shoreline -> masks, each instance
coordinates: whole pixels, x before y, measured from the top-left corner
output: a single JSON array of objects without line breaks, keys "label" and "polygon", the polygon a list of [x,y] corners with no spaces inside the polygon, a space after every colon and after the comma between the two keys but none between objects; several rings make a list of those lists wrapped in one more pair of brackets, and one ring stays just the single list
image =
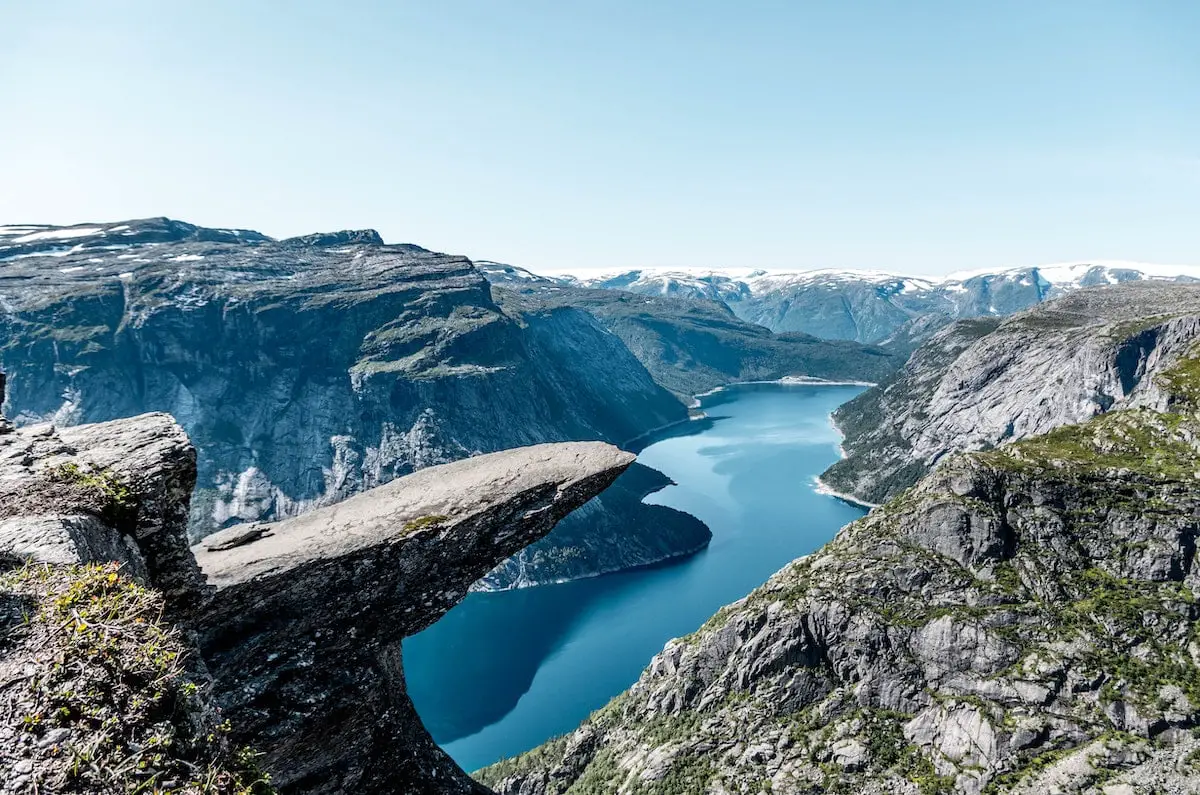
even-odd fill
[{"label": "shoreline", "polygon": [[849,494],[834,489],[826,484],[818,475],[813,478],[813,488],[816,493],[835,498],[859,507],[869,510],[880,507],[880,504],[866,501]]},{"label": "shoreline", "polygon": [[[666,423],[647,430],[617,445],[620,449],[635,453],[640,453],[639,444],[654,435],[669,429],[707,418],[706,413],[701,412],[688,416],[682,419]],[[689,412],[693,407],[688,407]]]},{"label": "shoreline", "polygon": [[706,391],[694,395],[688,408],[692,409],[701,407],[701,398],[713,395],[732,387],[743,385],[764,385],[771,384],[789,386],[852,386],[875,387],[878,383],[858,380],[829,380],[806,376],[785,376],[779,379],[763,380],[737,381],[715,387]]},{"label": "shoreline", "polygon": [[[867,501],[850,494],[836,490],[824,482],[819,474],[813,478],[814,489],[817,493],[835,498],[859,507],[865,508],[869,511],[880,506],[880,504]],[[827,420],[830,426],[839,437],[837,448],[840,459],[844,460],[848,457],[843,445],[845,437],[835,419],[836,410],[828,415]]]}]

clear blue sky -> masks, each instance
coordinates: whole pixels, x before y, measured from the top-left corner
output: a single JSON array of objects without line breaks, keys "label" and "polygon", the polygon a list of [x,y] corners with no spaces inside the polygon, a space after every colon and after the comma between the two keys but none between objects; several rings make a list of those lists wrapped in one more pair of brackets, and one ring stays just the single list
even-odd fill
[{"label": "clear blue sky", "polygon": [[372,2],[0,0],[0,222],[71,223],[163,214],[206,225],[250,227],[277,236],[348,227],[376,227],[388,240],[544,269],[638,266],[872,267],[924,272],[1098,257],[1200,264],[1200,2],[1078,0],[695,2],[516,0]]}]

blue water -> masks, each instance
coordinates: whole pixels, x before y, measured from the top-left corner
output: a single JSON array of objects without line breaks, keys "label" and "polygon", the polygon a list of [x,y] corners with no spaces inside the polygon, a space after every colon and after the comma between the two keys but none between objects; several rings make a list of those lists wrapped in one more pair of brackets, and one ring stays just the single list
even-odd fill
[{"label": "blue water", "polygon": [[861,391],[858,386],[740,385],[705,398],[702,406],[712,420],[689,423],[644,448],[638,460],[669,475],[676,483],[646,499],[695,514],[711,528],[714,537],[708,549],[679,563],[569,583],[496,593],[472,594],[431,628],[404,641],[404,661],[409,693],[433,736],[466,771],[532,748],[551,737],[572,730],[591,712],[628,687],[667,640],[694,631],[721,606],[742,597],[788,562],[818,548],[863,511],[814,490],[813,479],[837,458],[837,435],[828,423],[829,412]]}]

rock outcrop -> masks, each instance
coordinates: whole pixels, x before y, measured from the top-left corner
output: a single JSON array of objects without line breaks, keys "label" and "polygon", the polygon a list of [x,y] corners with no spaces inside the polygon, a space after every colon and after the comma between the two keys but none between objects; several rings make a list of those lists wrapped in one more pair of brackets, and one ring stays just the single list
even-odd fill
[{"label": "rock outcrop", "polygon": [[944,329],[918,349],[897,374],[838,409],[833,418],[844,435],[844,457],[821,477],[832,489],[878,504],[908,487],[949,453],[967,450],[983,450],[1075,423],[1107,411],[1142,405],[1160,406],[1164,397],[1153,376],[1200,338],[1200,285],[1134,283],[1111,287],[1086,289],[1003,320],[988,318],[961,321]]},{"label": "rock outcrop", "polygon": [[694,635],[669,643],[632,687],[570,735],[480,772],[478,778],[506,795],[566,793],[964,793],[1192,793],[1200,780],[1200,578],[1196,558],[1200,502],[1200,359],[1175,356],[1173,363],[1153,370],[1142,390],[1154,404],[1109,413],[990,451],[955,455],[905,494],[844,529],[827,547],[786,567],[748,597],[724,608]]},{"label": "rock outcrop", "polygon": [[500,561],[549,532],[558,520],[603,490],[632,462],[633,456],[601,443],[565,443],[498,452],[423,470],[332,506],[279,522],[231,528],[207,537],[194,551],[216,594],[194,620],[202,655],[214,676],[216,699],[234,726],[234,737],[252,741],[266,756],[264,763],[283,792],[482,792],[439,750],[422,727],[405,690],[400,640],[429,626],[466,594],[470,585]]},{"label": "rock outcrop", "polygon": [[155,414],[100,424],[62,428],[46,425],[25,427],[0,434],[0,558],[34,560],[63,565],[119,561],[131,575],[162,592],[173,606],[181,607],[197,603],[203,594],[203,578],[189,549],[187,534],[188,502],[196,479],[195,453],[182,429],[167,415]]},{"label": "rock outcrop", "polygon": [[[169,655],[172,682],[187,668],[191,690],[172,684],[171,701],[196,712],[189,731],[171,729],[171,736],[200,736],[225,720],[225,738],[203,759],[219,759],[221,749],[251,745],[264,753],[261,762],[281,792],[484,793],[431,741],[405,693],[400,640],[427,627],[465,596],[471,584],[514,552],[544,536],[559,520],[600,493],[632,463],[633,455],[601,442],[547,444],[494,453],[427,468],[298,518],[228,527],[189,550],[185,524],[195,467],[194,453],[180,427],[163,414],[125,420],[60,429],[49,426],[24,428],[0,435],[0,559],[6,567],[25,561],[45,565],[47,574],[11,580],[20,599],[32,594],[47,601],[50,617],[82,600],[70,615],[77,649],[91,623],[111,621],[92,632],[143,633],[146,610],[165,610],[167,625],[154,624],[156,654]],[[5,657],[0,662],[0,695],[25,682],[55,682],[42,656]],[[56,623],[5,646],[12,618],[4,595],[0,656],[46,649]],[[26,725],[0,725],[0,735],[26,738],[32,718],[13,714]],[[18,750],[8,761],[23,767],[5,775],[35,774],[30,755]],[[122,758],[137,759],[144,742],[119,740]],[[90,613],[111,599],[130,606],[129,613]],[[97,637],[101,654],[141,653]],[[97,705],[119,726],[120,700]],[[46,743],[77,738],[57,730]],[[63,753],[92,753],[82,746],[64,745]],[[146,715],[140,712],[129,723],[140,727]],[[27,751],[37,750],[38,728]]]}]

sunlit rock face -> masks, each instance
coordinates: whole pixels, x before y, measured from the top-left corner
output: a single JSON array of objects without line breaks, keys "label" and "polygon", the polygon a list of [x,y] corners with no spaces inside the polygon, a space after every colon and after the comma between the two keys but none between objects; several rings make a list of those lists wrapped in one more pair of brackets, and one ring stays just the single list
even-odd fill
[{"label": "sunlit rock face", "polygon": [[845,458],[831,467],[821,478],[836,490],[876,504],[901,492],[950,453],[967,450],[984,450],[1118,409],[1147,405],[1160,407],[1165,397],[1156,375],[1200,339],[1200,285],[1136,283],[1082,290],[1005,319],[987,318],[960,321],[944,329],[917,350],[897,374],[836,410],[834,420],[843,433]]},{"label": "sunlit rock face", "polygon": [[471,584],[501,561],[547,533],[560,519],[604,490],[634,460],[632,455],[604,443],[554,443],[499,452],[428,468],[311,513],[278,522],[236,526],[211,535],[193,549],[215,593],[193,620],[202,654],[212,672],[217,703],[232,720],[236,735],[264,751],[276,784],[285,792],[456,793],[483,792],[436,746],[420,722],[405,690],[400,640],[427,627],[465,596]]}]

